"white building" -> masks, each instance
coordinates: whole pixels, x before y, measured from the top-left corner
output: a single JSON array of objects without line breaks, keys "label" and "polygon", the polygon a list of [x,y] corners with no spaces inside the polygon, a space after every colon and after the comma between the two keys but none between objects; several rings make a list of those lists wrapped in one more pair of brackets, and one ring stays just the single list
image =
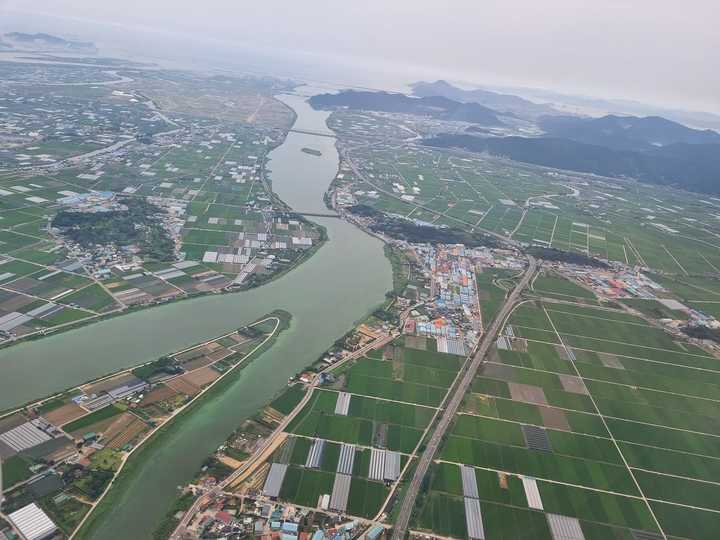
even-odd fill
[{"label": "white building", "polygon": [[19,531],[26,540],[43,540],[51,537],[58,529],[49,517],[34,502],[10,514],[8,518]]}]

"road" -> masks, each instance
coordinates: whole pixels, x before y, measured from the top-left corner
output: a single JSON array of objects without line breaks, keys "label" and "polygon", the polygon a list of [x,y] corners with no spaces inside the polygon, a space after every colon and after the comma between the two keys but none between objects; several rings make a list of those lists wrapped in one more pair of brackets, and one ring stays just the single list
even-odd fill
[{"label": "road", "polygon": [[529,255],[529,265],[520,281],[507,298],[500,311],[484,335],[474,356],[465,363],[462,369],[464,373],[455,386],[448,393],[450,399],[428,442],[424,451],[420,457],[412,479],[405,494],[393,532],[392,540],[403,540],[408,529],[410,519],[419,490],[442,440],[478,370],[484,361],[487,353],[494,342],[502,324],[517,302],[523,289],[527,286],[537,270],[537,261]]},{"label": "road", "polygon": [[[420,457],[413,477],[402,501],[400,511],[394,527],[393,540],[403,540],[408,529],[409,522],[419,490],[443,438],[487,353],[493,343],[502,323],[518,301],[520,294],[527,286],[537,270],[537,262],[534,257],[527,255],[529,262],[528,267],[520,281],[507,298],[500,311],[484,335],[474,355],[466,361],[461,371],[463,374],[448,392],[449,401],[428,442],[425,450]],[[348,148],[338,148],[341,159],[345,161],[357,177],[388,196],[399,199],[397,195],[376,184],[363,173],[350,157]],[[476,225],[472,227],[512,247],[518,247],[518,243],[510,238],[496,232],[483,229]],[[416,207],[436,213],[436,211],[419,204],[410,202]],[[473,226],[463,220],[452,218],[465,225]]]},{"label": "road", "polygon": [[[243,465],[215,487],[210,493],[215,494],[220,494],[239,477],[250,473],[252,469],[261,464],[267,459],[267,449],[271,447],[276,438],[282,434],[289,424],[304,408],[311,398],[320,378],[318,375],[310,385],[302,399],[290,413],[282,421],[273,432]],[[328,372],[347,362],[364,356],[369,351],[384,346],[395,338],[395,335],[385,335],[376,339],[320,372]],[[207,494],[203,494],[195,500],[191,508],[187,510],[171,536],[169,540],[178,540],[183,538],[188,525],[199,509],[207,500]]]}]

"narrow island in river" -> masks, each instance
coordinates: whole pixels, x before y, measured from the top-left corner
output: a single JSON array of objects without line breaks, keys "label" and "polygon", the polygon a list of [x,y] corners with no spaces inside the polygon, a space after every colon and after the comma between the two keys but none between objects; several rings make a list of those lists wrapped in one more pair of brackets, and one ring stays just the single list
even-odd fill
[{"label": "narrow island in river", "polygon": [[[36,444],[14,450],[4,461],[3,469],[11,474],[3,479],[5,490],[4,511],[11,513],[25,507],[32,499],[69,538],[85,538],[103,514],[113,508],[118,491],[137,468],[137,462],[147,458],[146,447],[164,444],[169,432],[180,428],[201,402],[210,400],[222,391],[240,371],[272,344],[279,334],[289,326],[291,314],[277,310],[248,325],[134,368],[125,370],[79,386],[6,414],[0,420],[3,425],[13,423],[20,437],[12,440]],[[38,490],[45,490],[49,496],[38,496]]]}]

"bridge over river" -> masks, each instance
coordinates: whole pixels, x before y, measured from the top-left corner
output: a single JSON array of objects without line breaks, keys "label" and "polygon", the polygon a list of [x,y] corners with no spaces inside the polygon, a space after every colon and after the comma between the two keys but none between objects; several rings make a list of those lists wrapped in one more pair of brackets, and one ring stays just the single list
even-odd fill
[{"label": "bridge over river", "polygon": [[[392,276],[381,242],[341,219],[316,218],[326,228],[329,239],[312,257],[291,272],[261,287],[238,293],[207,296],[138,311],[64,333],[0,350],[0,366],[4,375],[0,386],[0,408],[11,407],[122,368],[146,362],[246,324],[280,307],[294,316],[289,329],[282,333],[272,347],[245,368],[224,391],[196,407],[164,433],[162,444],[150,445],[138,452],[129,469],[114,483],[109,496],[114,505],[84,534],[83,540],[125,540],[129,538],[149,539],[177,497],[177,486],[189,483],[204,461],[244,419],[253,414],[287,384],[288,378],[315,360],[337,339],[384,300],[384,293],[392,287]],[[278,196],[292,207],[307,210],[304,215],[328,214],[322,197],[338,170],[338,157],[333,139],[301,133],[290,133],[283,144],[270,153],[271,179]],[[295,124],[311,131],[325,129],[326,112],[312,110],[302,97],[290,96],[282,99],[299,113]],[[320,158],[300,151],[308,146],[322,150]]]},{"label": "bridge over river", "polygon": [[287,217],[291,218],[294,216],[310,217],[333,218],[338,218],[342,217],[338,214],[333,212],[327,212],[325,213],[316,211],[312,212],[293,211],[291,212],[280,212],[275,214],[275,216],[280,217]]},{"label": "bridge over river", "polygon": [[332,133],[320,131],[311,130],[307,129],[290,129],[289,132],[294,133],[310,135],[329,138],[336,138],[336,136]]}]

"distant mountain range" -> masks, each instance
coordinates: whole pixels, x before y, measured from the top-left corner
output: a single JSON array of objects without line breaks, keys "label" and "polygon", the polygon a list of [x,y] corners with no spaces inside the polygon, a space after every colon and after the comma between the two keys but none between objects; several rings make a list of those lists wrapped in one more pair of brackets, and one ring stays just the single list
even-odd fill
[{"label": "distant mountain range", "polygon": [[515,95],[499,93],[481,89],[469,90],[463,90],[443,80],[439,80],[435,82],[418,82],[411,85],[414,95],[420,97],[440,96],[464,103],[476,103],[495,110],[521,116],[536,117],[540,115],[558,113],[550,105],[538,104]]},{"label": "distant mountain range", "polygon": [[[518,161],[556,168],[596,174],[602,176],[635,178],[641,181],[678,187],[691,191],[720,194],[720,134],[711,130],[696,130],[658,116],[642,117],[609,115],[599,118],[541,115],[536,120],[545,135],[537,137],[494,137],[491,131],[473,125],[463,134],[442,134],[423,141],[424,145],[447,148],[460,148],[475,152],[485,152]],[[419,93],[442,91],[458,99],[442,95],[411,97],[397,93],[348,90],[334,94],[315,95],[308,101],[316,109],[345,108],[420,115],[445,120],[457,120],[485,126],[504,125],[498,117],[504,114],[479,103],[458,100],[483,99],[506,111],[505,116],[517,116],[510,110],[526,111],[531,103],[515,96],[482,91],[467,91],[455,88],[442,80],[435,83],[416,83],[413,90]]]},{"label": "distant mountain range", "polygon": [[397,93],[361,91],[348,90],[334,94],[322,94],[314,96],[308,101],[315,109],[331,109],[341,107],[359,110],[368,110],[393,113],[400,113],[427,116],[439,119],[461,121],[490,126],[496,126],[503,125],[496,111],[476,103],[462,103],[442,96],[426,97],[411,97]]},{"label": "distant mountain range", "polygon": [[530,100],[549,104],[564,114],[579,114],[599,117],[608,114],[640,116],[658,116],[701,129],[706,128],[720,130],[720,114],[704,111],[697,111],[658,106],[625,99],[608,99],[586,96],[565,94],[545,89],[540,89],[513,87],[508,87],[497,91],[514,94]]},{"label": "distant mountain range", "polygon": [[33,33],[35,34],[16,32],[3,34],[0,44],[0,48],[12,49],[36,51],[69,52],[92,54],[97,52],[96,46],[91,42],[72,41],[59,37],[44,33]]},{"label": "distant mountain range", "polygon": [[647,151],[657,147],[680,143],[693,144],[720,144],[720,134],[711,130],[696,130],[658,116],[644,117],[608,115],[600,118],[589,118],[569,116],[545,116],[540,118],[538,122],[540,128],[550,137],[570,139],[576,141],[620,150]]},{"label": "distant mountain range", "polygon": [[460,135],[446,134],[424,140],[425,145],[446,148],[460,148],[475,152],[484,152],[518,161],[550,167],[591,173],[611,177],[630,177],[647,182],[678,187],[686,190],[708,193],[720,193],[720,144],[698,144],[676,143],[643,151],[621,150],[567,139],[550,137],[529,138],[521,137],[480,137],[464,134]]}]

